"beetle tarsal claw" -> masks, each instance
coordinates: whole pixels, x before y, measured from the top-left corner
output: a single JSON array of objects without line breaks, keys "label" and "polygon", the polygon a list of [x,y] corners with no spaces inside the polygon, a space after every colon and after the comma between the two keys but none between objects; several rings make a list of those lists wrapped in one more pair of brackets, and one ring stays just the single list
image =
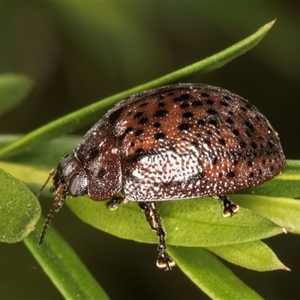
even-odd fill
[{"label": "beetle tarsal claw", "polygon": [[239,206],[235,204],[230,200],[228,196],[224,195],[219,195],[218,198],[222,201],[223,207],[223,217],[230,217],[237,213],[239,209]]}]

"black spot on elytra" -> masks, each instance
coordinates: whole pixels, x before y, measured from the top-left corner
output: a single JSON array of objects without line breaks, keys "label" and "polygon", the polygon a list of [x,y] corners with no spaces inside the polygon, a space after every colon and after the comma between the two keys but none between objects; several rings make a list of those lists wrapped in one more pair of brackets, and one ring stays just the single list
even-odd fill
[{"label": "black spot on elytra", "polygon": [[185,103],[180,104],[180,107],[183,109],[187,108],[191,105],[190,104],[185,102]]},{"label": "black spot on elytra", "polygon": [[250,178],[254,178],[254,172],[250,172],[249,176]]},{"label": "black spot on elytra", "polygon": [[193,147],[198,148],[199,144],[197,141],[192,141],[191,144]]},{"label": "black spot on elytra", "polygon": [[241,106],[240,109],[241,111],[246,112],[247,110],[245,107]]},{"label": "black spot on elytra", "polygon": [[209,121],[208,119],[208,123],[214,126],[217,126],[217,121],[214,119],[210,119]]},{"label": "black spot on elytra", "polygon": [[159,102],[158,105],[160,107],[164,107],[165,105],[165,103],[163,102]]},{"label": "black spot on elytra", "polygon": [[137,112],[134,116],[135,120],[136,119],[140,118],[143,114],[143,112]]},{"label": "black spot on elytra", "polygon": [[190,99],[190,94],[185,93],[187,94],[183,94],[179,97],[181,98],[179,99],[186,100]]},{"label": "black spot on elytra", "polygon": [[205,121],[200,119],[200,120],[197,121],[197,124],[200,125],[204,126],[206,123]]},{"label": "black spot on elytra", "polygon": [[212,164],[215,165],[217,163],[218,159],[219,158],[215,157],[212,159]]},{"label": "black spot on elytra", "polygon": [[230,105],[228,103],[224,101],[220,101],[220,104],[225,107],[228,107]]},{"label": "black spot on elytra", "polygon": [[231,118],[227,118],[225,121],[227,124],[232,125],[234,123],[232,119]]},{"label": "black spot on elytra", "polygon": [[164,109],[160,109],[162,110],[157,110],[154,115],[154,117],[162,118],[168,115],[168,111]]},{"label": "black spot on elytra", "polygon": [[165,134],[160,132],[161,133],[156,133],[154,136],[155,139],[158,140],[163,140],[167,137],[166,136]]},{"label": "black spot on elytra", "polygon": [[225,139],[219,139],[219,144],[223,146],[227,145],[226,144]]},{"label": "black spot on elytra", "polygon": [[211,144],[210,140],[206,139],[205,138],[203,142],[209,146],[211,146]]},{"label": "black spot on elytra", "polygon": [[180,95],[180,96],[173,99],[174,102],[181,102],[189,99],[190,97],[190,95],[188,94],[184,94]]},{"label": "black spot on elytra", "polygon": [[198,107],[203,105],[203,102],[200,100],[196,100],[192,102],[192,106],[194,107]]},{"label": "black spot on elytra", "polygon": [[257,144],[254,142],[252,142],[251,145],[252,148],[255,149],[257,148]]},{"label": "black spot on elytra", "polygon": [[211,105],[215,104],[214,103],[214,101],[210,99],[208,99],[207,101],[206,99],[206,104]]},{"label": "black spot on elytra", "polygon": [[201,96],[207,98],[205,97],[209,97],[209,94],[204,92],[203,92],[202,91]]},{"label": "black spot on elytra", "polygon": [[144,130],[140,129],[136,131],[135,134],[136,136],[140,136],[144,134]]},{"label": "black spot on elytra", "polygon": [[239,160],[235,159],[237,160],[234,160],[233,164],[236,166],[239,162]]},{"label": "black spot on elytra", "polygon": [[235,129],[233,129],[232,132],[234,135],[239,136],[239,130]]},{"label": "black spot on elytra", "polygon": [[182,117],[185,118],[189,119],[193,117],[193,113],[191,112],[187,112],[183,113]]},{"label": "black spot on elytra", "polygon": [[253,131],[255,129],[253,124],[251,122],[247,121],[245,121],[245,125],[249,130]]},{"label": "black spot on elytra", "polygon": [[99,156],[99,148],[97,147],[93,148],[92,148],[90,152],[89,157],[92,161],[93,160],[97,157]]},{"label": "black spot on elytra", "polygon": [[227,172],[226,176],[229,178],[234,178],[235,176],[235,172],[231,171]]},{"label": "black spot on elytra", "polygon": [[99,176],[97,177],[101,179],[104,178],[107,174],[107,170],[104,168],[100,168],[100,171],[99,169],[97,176]]},{"label": "black spot on elytra", "polygon": [[147,117],[145,117],[141,118],[138,122],[140,125],[144,125],[145,124],[149,122],[147,121],[149,121]]},{"label": "black spot on elytra", "polygon": [[267,147],[272,149],[274,145],[272,145],[274,144],[270,141],[267,142]]},{"label": "black spot on elytra", "polygon": [[214,115],[218,114],[216,110],[212,109],[208,109],[207,112],[209,115]]},{"label": "black spot on elytra", "polygon": [[227,96],[223,96],[223,98],[227,100],[231,100],[231,97]]},{"label": "black spot on elytra", "polygon": [[180,131],[184,132],[188,131],[191,127],[192,126],[186,123],[181,123],[178,127]]},{"label": "black spot on elytra", "polygon": [[130,147],[134,147],[135,145],[134,141],[133,143],[132,141],[130,144]]},{"label": "black spot on elytra", "polygon": [[153,127],[158,128],[162,125],[158,122],[155,122],[153,125]]},{"label": "black spot on elytra", "polygon": [[252,161],[248,161],[247,165],[250,167],[254,166],[253,165],[253,162]]}]

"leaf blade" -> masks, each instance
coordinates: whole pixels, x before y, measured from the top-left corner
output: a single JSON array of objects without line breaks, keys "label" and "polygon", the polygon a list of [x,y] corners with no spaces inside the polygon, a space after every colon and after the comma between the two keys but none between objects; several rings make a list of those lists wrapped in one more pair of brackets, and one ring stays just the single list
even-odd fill
[{"label": "leaf blade", "polygon": [[0,196],[0,242],[15,243],[24,239],[34,228],[41,214],[41,208],[36,198],[24,184],[11,175],[0,169]]},{"label": "leaf blade", "polygon": [[[224,245],[235,243],[247,242],[269,237],[283,232],[281,227],[275,224],[269,220],[248,210],[241,208],[238,214],[230,218],[222,218],[222,206],[218,201],[208,198],[201,198],[197,199],[188,199],[180,201],[166,201],[157,204],[168,235],[167,243],[171,245],[176,245],[192,247]],[[146,243],[157,243],[157,237],[149,230],[150,228],[139,208],[135,203],[130,203],[123,205],[116,211],[110,212],[104,203],[92,201],[87,197],[76,198],[68,199],[68,205],[75,214],[85,222],[99,229],[121,238],[133,240]],[[134,232],[131,228],[135,228]]]},{"label": "leaf blade", "polygon": [[261,272],[266,271],[279,270],[277,269],[290,270],[281,263],[273,251],[265,244],[261,241],[252,241],[254,242],[241,243],[221,246],[205,247],[210,251],[224,259],[234,264],[238,265],[242,267]]},{"label": "leaf blade", "polygon": [[56,231],[53,227],[47,234],[47,240],[40,249],[37,244],[39,233],[42,229],[44,218],[42,218],[37,225],[37,230],[24,240],[25,244],[35,258],[56,287],[64,297],[66,299],[109,299],[106,293],[83,264],[70,246],[66,242]]},{"label": "leaf blade", "polygon": [[201,289],[212,299],[262,299],[258,294],[246,285],[230,270],[223,264],[211,253],[207,250],[203,248],[190,248],[169,246],[168,250],[170,254],[176,261],[181,270]]}]

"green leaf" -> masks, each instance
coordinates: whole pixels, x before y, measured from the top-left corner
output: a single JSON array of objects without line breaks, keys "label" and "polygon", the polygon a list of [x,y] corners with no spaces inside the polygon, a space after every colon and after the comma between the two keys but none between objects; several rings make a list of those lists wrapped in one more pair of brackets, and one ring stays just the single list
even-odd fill
[{"label": "green leaf", "polygon": [[108,299],[107,295],[80,260],[79,258],[73,250],[60,235],[56,232],[54,228],[51,228],[47,235],[47,241],[40,247],[37,246],[38,239],[43,225],[44,220],[43,217],[37,225],[36,231],[24,240],[25,244],[57,288],[61,293],[65,299]]},{"label": "green leaf", "polygon": [[33,81],[28,78],[28,77],[20,75],[14,74],[7,74],[3,75],[0,75],[0,116],[8,111],[12,109],[24,100],[27,96],[31,90],[33,86]]},{"label": "green leaf", "polygon": [[262,299],[257,293],[247,286],[238,278],[223,264],[211,253],[207,250],[203,248],[190,248],[169,246],[168,250],[170,254],[175,260],[182,271],[201,289],[212,299],[257,299]]},{"label": "green leaf", "polygon": [[237,203],[252,210],[257,212],[271,220],[275,223],[283,227],[287,230],[300,234],[300,220],[299,216],[300,212],[300,201],[291,199],[274,197],[247,195],[243,195],[243,197],[239,197],[238,195],[232,195],[232,199]]},{"label": "green leaf", "polygon": [[20,181],[4,171],[0,169],[0,210],[0,242],[15,243],[24,239],[30,232],[34,230],[34,227],[40,216],[41,210],[39,203],[36,198],[28,188]]},{"label": "green leaf", "polygon": [[275,21],[272,21],[259,29],[259,30],[245,39],[222,51],[205,59],[179,70],[157,79],[115,95],[104,99],[98,102],[88,106],[82,109],[69,114],[46,125],[28,134],[11,144],[1,149],[0,150],[0,157],[5,157],[24,152],[24,149],[29,149],[37,146],[44,142],[73,131],[87,124],[94,122],[99,119],[110,106],[132,94],[152,88],[173,82],[195,73],[204,73],[209,72],[220,67],[243,54],[259,43],[260,41],[270,29],[273,25]]},{"label": "green leaf", "polygon": [[260,241],[253,241],[253,242],[234,244],[222,246],[205,247],[209,250],[215,254],[232,263],[246,268],[258,271],[268,271],[280,269],[290,270],[280,262],[275,254],[267,245]]},{"label": "green leaf", "polygon": [[[238,214],[229,219],[222,216],[222,206],[219,201],[209,198],[201,198],[179,201],[165,201],[158,204],[159,210],[164,223],[165,228],[168,234],[167,243],[173,245],[187,246],[191,247],[225,245],[227,244],[247,242],[269,237],[277,234],[282,233],[282,228],[265,218],[246,209],[241,208]],[[69,206],[77,216],[87,223],[99,229],[122,238],[147,243],[157,243],[157,239],[147,223],[143,214],[135,203],[130,203],[123,205],[117,210],[112,212],[107,209],[105,203],[92,201],[87,197],[67,199]]]}]

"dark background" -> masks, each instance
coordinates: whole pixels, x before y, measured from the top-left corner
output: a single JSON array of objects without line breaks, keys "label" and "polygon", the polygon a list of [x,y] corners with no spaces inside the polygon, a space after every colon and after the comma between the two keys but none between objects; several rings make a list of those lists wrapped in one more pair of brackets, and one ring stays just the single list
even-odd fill
[{"label": "dark background", "polygon": [[[300,159],[299,137],[300,87],[300,2],[293,1],[227,2],[158,2],[72,3],[64,2],[40,3],[36,2],[0,3],[0,73],[16,72],[26,74],[35,80],[36,86],[28,99],[16,109],[1,117],[0,133],[26,133],[50,121],[105,97],[159,77],[211,55],[250,35],[260,27],[276,18],[275,25],[260,44],[252,50],[224,67],[208,74],[189,77],[181,81],[206,83],[223,87],[248,99],[264,113],[278,132],[287,158]],[[156,254],[154,245],[145,245],[119,239],[98,231],[83,223],[65,208],[55,220],[55,226],[74,248],[96,278],[113,299],[207,299],[177,268],[167,273],[157,270],[152,261]],[[62,298],[23,244],[12,245],[0,244],[0,299],[47,299]],[[228,264],[237,275],[266,299],[295,299],[299,297],[300,263],[300,239],[296,236],[288,235],[274,238],[266,241],[275,251],[283,263],[291,268],[293,272],[279,271],[261,273],[247,270]],[[83,134],[87,128],[76,133]]]}]

